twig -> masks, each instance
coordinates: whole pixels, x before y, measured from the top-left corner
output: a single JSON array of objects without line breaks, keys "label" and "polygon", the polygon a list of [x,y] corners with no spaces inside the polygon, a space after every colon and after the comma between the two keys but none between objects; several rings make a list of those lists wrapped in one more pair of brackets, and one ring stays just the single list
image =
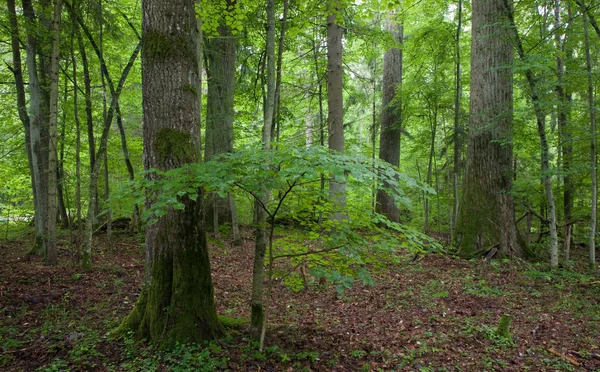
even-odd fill
[{"label": "twig", "polygon": [[579,352],[575,351],[570,351],[570,353],[578,356],[585,359],[594,358],[600,360],[600,354],[595,353],[583,354]]},{"label": "twig", "polygon": [[300,253],[294,254],[286,254],[275,256],[274,255],[273,260],[281,258],[290,258],[302,256],[307,256],[307,255],[324,253],[336,250],[341,248],[345,246],[343,245],[339,246],[324,249],[320,250],[312,250]]},{"label": "twig", "polygon": [[600,284],[600,281],[591,281],[593,282],[588,282],[580,283],[577,285],[582,286],[586,286]]},{"label": "twig", "polygon": [[580,363],[573,358],[561,353],[551,348],[546,349],[552,354],[563,358],[575,366],[580,366]]}]

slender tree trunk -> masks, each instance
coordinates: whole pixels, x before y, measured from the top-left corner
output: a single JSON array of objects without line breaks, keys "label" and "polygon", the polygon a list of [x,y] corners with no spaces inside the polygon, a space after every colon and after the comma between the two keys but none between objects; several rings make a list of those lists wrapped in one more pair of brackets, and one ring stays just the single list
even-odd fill
[{"label": "slender tree trunk", "polygon": [[458,0],[457,21],[457,25],[455,37],[455,88],[454,107],[453,152],[453,196],[454,200],[453,207],[451,225],[451,241],[454,241],[454,234],[456,227],[459,205],[459,188],[460,166],[460,154],[462,146],[460,139],[460,127],[462,90],[461,75],[462,77],[460,44],[460,38],[462,31],[462,0]]},{"label": "slender tree trunk", "polygon": [[467,167],[456,230],[455,243],[461,256],[470,257],[483,250],[497,246],[505,256],[521,256],[521,247],[517,240],[517,232],[514,214],[514,203],[512,195],[512,167],[513,163],[512,142],[513,89],[511,68],[513,47],[505,24],[508,16],[503,0],[474,0],[472,5],[471,90],[470,127],[468,144]]},{"label": "slender tree trunk", "polygon": [[[185,344],[218,337],[221,331],[215,307],[208,252],[203,221],[202,196],[193,201],[188,197],[182,197],[181,202],[186,206],[183,211],[171,210],[156,223],[146,229],[146,246],[149,270],[143,290],[133,310],[123,321],[121,329],[131,329],[138,338],[144,338],[164,348],[173,347],[176,343]],[[142,58],[145,168],[170,169],[199,160],[199,131],[198,68],[196,56],[197,42],[196,23],[193,0],[147,0],[142,3],[143,18],[142,31],[144,40],[155,40],[144,45]]]},{"label": "slender tree trunk", "polygon": [[[431,117],[430,121],[431,129],[431,137],[430,148],[427,171],[426,180],[426,184],[431,187],[432,180],[432,176],[433,166],[435,155],[435,145],[437,129],[437,102],[430,102],[430,112],[433,111]],[[425,196],[425,204],[424,231],[425,233],[429,232],[430,227],[429,224],[429,213],[430,209],[429,204],[429,196],[427,193]],[[434,70],[434,74],[436,73]]]},{"label": "slender tree trunk", "polygon": [[[266,321],[266,310],[263,303],[264,281],[264,264],[267,245],[267,214],[262,205],[268,205],[270,197],[269,190],[263,189],[261,200],[256,200],[254,205],[256,218],[255,241],[255,247],[252,284],[251,313],[251,336],[256,339],[261,339],[263,327]],[[270,146],[275,107],[275,9],[274,0],[266,0],[267,20],[266,61],[266,81],[267,85],[266,94],[263,106],[264,120],[262,135],[262,145],[265,150],[270,150]]]},{"label": "slender tree trunk", "polygon": [[15,0],[7,0],[7,5],[11,38],[12,63],[11,72],[13,73],[17,95],[17,109],[19,116],[24,128],[25,140],[25,147],[30,175],[32,193],[34,202],[34,208],[37,208],[38,196],[36,193],[35,174],[32,156],[31,131],[30,117],[27,112],[27,104],[25,96],[25,90],[22,65],[20,41],[20,37],[17,18]]},{"label": "slender tree trunk", "polygon": [[[552,183],[550,171],[549,147],[546,136],[545,114],[542,107],[537,89],[533,72],[529,67],[525,73],[531,92],[532,101],[536,118],[538,133],[540,140],[542,177],[542,181],[545,189],[548,211],[549,227],[551,240],[550,244],[551,267],[558,267],[558,241],[556,217],[556,211],[552,187]],[[513,17],[512,8],[508,2],[508,0],[504,0],[504,5],[509,17],[509,21],[520,59],[524,60],[526,57]]]},{"label": "slender tree trunk", "polygon": [[[61,122],[62,121],[60,137],[60,154],[58,159],[57,180],[57,188],[58,216],[62,227],[70,229],[70,220],[68,200],[65,200],[65,192],[66,184],[64,168],[65,156],[65,147],[67,115],[66,116],[67,110],[63,110]],[[68,88],[69,90],[68,80],[65,72],[64,87],[64,92],[62,104],[65,108],[69,95]],[[67,194],[68,196],[68,189]]]},{"label": "slender tree trunk", "polygon": [[[116,112],[117,125],[119,130],[124,161],[128,172],[129,181],[133,181],[135,178],[135,174],[133,166],[130,159],[127,142],[126,133],[124,128],[122,114],[120,109],[120,105],[117,103],[115,108]],[[131,228],[136,232],[139,219],[139,208],[136,203],[133,208],[132,220],[131,221]]]},{"label": "slender tree trunk", "polygon": [[41,136],[42,116],[42,95],[36,58],[37,54],[37,41],[35,35],[35,30],[36,24],[34,11],[31,0],[23,0],[22,4],[23,8],[23,12],[27,21],[27,29],[26,60],[29,79],[29,90],[30,140],[32,160],[33,176],[35,187],[35,230],[36,240],[31,252],[38,255],[46,255],[45,229],[46,223],[46,212],[44,200],[48,199],[42,184],[42,174],[44,173],[42,157],[42,140]]},{"label": "slender tree trunk", "polygon": [[581,9],[583,18],[585,51],[588,88],[588,99],[591,141],[590,146],[590,155],[591,191],[591,213],[589,239],[589,264],[592,269],[596,268],[595,238],[597,227],[597,205],[598,201],[597,188],[598,190],[597,182],[596,149],[597,141],[595,115],[595,102],[593,81],[589,37],[587,15],[584,0],[581,0]]},{"label": "slender tree trunk", "polygon": [[46,263],[49,265],[57,265],[58,253],[56,238],[57,228],[57,172],[58,168],[57,153],[58,155],[57,146],[58,98],[58,81],[60,33],[60,28],[62,8],[62,0],[55,0],[54,11],[54,18],[52,24],[52,48],[50,72],[49,131],[48,176],[48,198],[47,221],[47,248]]},{"label": "slender tree trunk", "polygon": [[[555,32],[555,46],[558,52],[556,56],[557,68],[557,84],[555,90],[558,100],[557,109],[558,113],[557,117],[562,159],[563,203],[563,212],[565,224],[563,249],[565,261],[568,262],[571,242],[572,217],[573,199],[573,185],[571,179],[571,161],[573,149],[571,131],[569,124],[568,118],[571,102],[571,94],[567,92],[566,82],[564,78],[565,74],[565,62],[562,55],[565,55],[568,59],[572,53],[567,46],[567,33],[563,37],[561,32]],[[558,30],[561,26],[560,0],[555,0],[555,23],[554,27]]]},{"label": "slender tree trunk", "polygon": [[[109,131],[114,114],[116,105],[128,75],[134,63],[141,48],[141,40],[137,45],[132,54],[127,64],[123,70],[119,81],[117,87],[115,87],[110,76],[102,54],[98,46],[84,23],[78,16],[77,20],[80,27],[86,35],[100,61],[100,65],[111,94],[111,102],[108,110],[106,119],[103,124],[103,129],[99,148],[95,158],[94,168],[90,171],[90,202],[88,210],[85,228],[84,245],[82,259],[82,266],[85,270],[91,268],[91,254],[93,225],[93,221],[96,214],[98,178],[100,170],[101,163],[98,159],[103,159],[107,146]],[[68,9],[77,17],[77,15],[72,8]]]},{"label": "slender tree trunk", "polygon": [[[328,1],[327,33],[327,56],[328,60],[327,75],[328,120],[329,137],[328,138],[328,146],[330,150],[343,154],[344,152],[344,132],[343,125],[344,113],[343,108],[342,53],[343,49],[342,34],[342,27],[336,22],[339,22],[337,15],[340,10],[333,1]],[[348,216],[345,212],[346,206],[346,187],[344,179],[337,179],[333,175],[329,187],[329,197],[334,203],[334,209],[331,218],[340,222]]]},{"label": "slender tree trunk", "polygon": [[[83,69],[84,85],[85,111],[87,133],[88,145],[89,169],[90,175],[95,167],[96,157],[96,147],[94,129],[91,84],[91,78],[87,56],[82,35],[78,26],[77,33],[78,45]],[[88,197],[90,202],[94,202],[93,209],[98,210],[98,192],[95,188]],[[76,8],[71,10],[72,17],[76,17]],[[96,219],[95,213],[92,217],[94,223]],[[93,207],[90,203],[87,208]],[[72,7],[76,7],[74,3]]]},{"label": "slender tree trunk", "polygon": [[271,127],[271,138],[277,142],[279,142],[280,134],[281,130],[280,125],[281,90],[282,66],[285,36],[289,6],[289,0],[283,0],[283,13],[281,22],[281,26],[278,44],[275,89],[275,96],[274,100],[275,104],[275,109],[273,121],[273,125]]},{"label": "slender tree trunk", "polygon": [[[76,138],[75,161],[76,182],[75,191],[75,200],[77,224],[77,237],[76,241],[79,246],[83,237],[83,226],[81,206],[81,124],[79,116],[78,97],[78,93],[79,87],[77,83],[77,61],[75,54],[74,39],[79,35],[76,18],[73,11],[71,13],[72,30],[71,35],[71,60],[73,72],[73,108],[75,124]],[[74,1],[72,6],[76,6],[75,1]]]}]

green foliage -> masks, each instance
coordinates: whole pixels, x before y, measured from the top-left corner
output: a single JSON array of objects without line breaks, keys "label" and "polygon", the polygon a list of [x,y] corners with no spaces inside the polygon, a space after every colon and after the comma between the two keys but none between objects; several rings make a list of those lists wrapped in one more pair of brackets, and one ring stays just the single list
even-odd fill
[{"label": "green foliage", "polygon": [[[268,224],[277,225],[278,217],[282,213],[301,228],[300,233],[287,230],[285,235],[274,243],[274,259],[289,258],[293,266],[302,264],[308,267],[311,274],[318,279],[324,278],[335,285],[339,294],[352,286],[356,278],[366,285],[372,285],[373,281],[365,268],[369,264],[377,265],[381,259],[390,259],[400,249],[406,249],[416,252],[441,249],[433,239],[404,225],[391,222],[383,216],[361,207],[350,208],[347,212],[348,218],[342,222],[326,218],[335,207],[327,192],[319,190],[321,178],[334,176],[338,179],[345,179],[351,191],[374,183],[383,188],[383,183],[391,186],[384,188],[402,205],[411,205],[405,191],[417,189],[421,192],[432,193],[432,189],[393,168],[384,162],[357,155],[352,156],[330,153],[327,149],[316,146],[307,149],[280,147],[279,151],[248,150],[224,155],[205,163],[195,163],[164,172],[153,168],[124,190],[129,197],[140,198],[145,195],[151,206],[141,215],[151,224],[171,209],[181,209],[185,206],[180,199],[185,196],[196,199],[200,188],[223,196],[229,193],[241,193],[260,202],[268,217]],[[285,282],[294,290],[301,290],[306,283],[298,275],[290,275]],[[263,203],[265,191],[274,196]],[[116,194],[114,200],[120,200],[123,196]]]}]

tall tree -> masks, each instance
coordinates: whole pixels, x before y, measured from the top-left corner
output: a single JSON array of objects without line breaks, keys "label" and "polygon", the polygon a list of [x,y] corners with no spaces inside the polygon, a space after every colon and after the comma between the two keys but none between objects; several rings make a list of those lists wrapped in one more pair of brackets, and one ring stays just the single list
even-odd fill
[{"label": "tall tree", "polygon": [[57,159],[58,153],[57,149],[58,95],[58,80],[60,33],[62,6],[62,0],[55,0],[54,9],[54,15],[52,25],[52,47],[50,69],[49,121],[48,126],[49,139],[48,154],[48,175],[47,180],[48,184],[47,188],[48,192],[47,227],[47,249],[46,260],[49,265],[55,265],[57,262],[56,230],[57,226],[57,192],[58,186],[57,179],[58,163]]},{"label": "tall tree", "polygon": [[[339,23],[341,19],[337,16],[340,11],[337,1],[328,1],[327,32],[327,58],[328,62],[327,73],[328,125],[329,130],[328,145],[329,149],[340,153],[344,153],[344,132],[343,121],[344,117],[343,102],[343,76],[342,55],[343,48],[342,33],[342,28]],[[346,189],[344,180],[336,179],[334,175],[329,186],[329,194],[336,204],[332,218],[336,220],[341,221],[345,216],[344,210],[346,205]]]},{"label": "tall tree", "polygon": [[[255,201],[254,211],[256,218],[255,241],[255,248],[253,269],[251,307],[251,331],[252,337],[256,339],[260,338],[265,320],[265,316],[263,306],[263,296],[264,268],[265,256],[267,244],[267,213],[262,207],[268,205],[270,194],[267,190],[262,190],[263,196]],[[267,23],[266,54],[266,75],[267,89],[263,104],[263,116],[262,145],[264,149],[269,150],[273,132],[272,130],[275,108],[275,9],[274,0],[266,0]]]},{"label": "tall tree", "polygon": [[[379,158],[398,168],[400,159],[401,123],[401,104],[397,95],[402,83],[402,51],[398,45],[385,52],[384,56],[382,98],[381,124]],[[392,196],[383,190],[378,190],[376,198],[376,211],[384,215],[393,222],[400,222],[399,210]],[[401,23],[396,23],[390,15],[390,19],[386,20],[386,30],[390,32],[394,37],[396,43],[401,44],[403,36],[403,27]],[[384,188],[390,185],[383,184]]]},{"label": "tall tree", "polygon": [[[211,160],[213,156],[233,151],[233,132],[234,110],[235,77],[237,53],[237,42],[231,27],[224,16],[217,29],[217,35],[207,37],[204,51],[207,57],[206,65],[208,90],[207,95],[207,104],[204,155],[205,161]],[[236,214],[235,205],[232,201],[231,196],[220,198],[215,194],[211,194],[207,199],[206,212],[206,218],[207,226],[218,232],[219,222],[232,221]],[[236,0],[226,0],[228,12],[236,8]]]},{"label": "tall tree", "polygon": [[461,78],[462,74],[460,42],[462,30],[462,22],[463,4],[462,0],[458,0],[457,18],[457,22],[455,38],[455,86],[454,109],[453,144],[453,199],[454,199],[451,224],[450,229],[452,241],[453,239],[457,220],[459,205],[459,184],[461,143],[461,138],[460,134],[461,128],[460,123],[461,115],[462,85]]},{"label": "tall tree", "polygon": [[590,127],[590,134],[591,138],[590,145],[590,162],[591,184],[591,213],[589,239],[589,264],[594,269],[596,265],[596,254],[595,250],[597,225],[597,204],[598,200],[597,189],[597,159],[596,148],[597,142],[595,114],[596,109],[595,106],[594,87],[593,83],[591,57],[590,48],[587,13],[584,0],[581,0],[581,7],[584,29],[584,42],[585,48],[588,96],[588,104]]},{"label": "tall tree", "polygon": [[46,228],[46,212],[47,190],[43,180],[43,176],[45,172],[44,165],[44,148],[42,135],[43,117],[43,97],[39,74],[37,61],[38,49],[36,18],[33,6],[31,0],[22,0],[23,13],[27,21],[26,61],[29,78],[29,106],[30,128],[30,141],[34,186],[35,204],[34,208],[35,212],[35,229],[36,241],[32,250],[35,254],[42,255],[46,253],[46,242],[45,238]]},{"label": "tall tree", "polygon": [[[569,115],[572,95],[567,85],[565,66],[565,59],[571,57],[572,53],[571,49],[567,44],[568,33],[555,32],[556,64],[557,81],[555,91],[558,100],[557,107],[557,117],[562,159],[563,206],[564,226],[564,239],[563,248],[565,261],[569,261],[569,256],[571,241],[573,223],[572,219],[573,201],[573,194],[574,190],[571,173],[571,167],[573,148],[571,129],[569,123]],[[554,26],[557,31],[561,28],[561,0],[555,0],[554,15]]]},{"label": "tall tree", "polygon": [[[132,311],[123,322],[122,327],[132,329],[139,338],[145,338],[164,347],[172,346],[176,343],[195,342],[216,337],[221,331],[216,312],[204,226],[201,195],[195,201],[184,195],[180,200],[185,206],[185,210],[170,210],[153,225],[146,229],[147,276],[141,295]],[[144,0],[142,4],[143,17],[142,26],[142,36],[144,47],[142,53],[142,65],[145,169],[169,170],[199,160],[199,120],[197,40],[194,0]]]},{"label": "tall tree", "polygon": [[[551,240],[550,244],[551,266],[558,267],[558,238],[556,226],[556,211],[550,171],[550,155],[549,146],[546,133],[546,114],[543,108],[538,86],[532,69],[528,66],[525,70],[525,74],[529,87],[535,115],[539,139],[540,139],[542,181],[544,186],[548,211],[549,227]],[[504,0],[504,6],[508,15],[510,28],[512,31],[519,57],[523,62],[527,58],[514,20],[512,7],[508,0]]]},{"label": "tall tree", "polygon": [[521,256],[521,247],[517,241],[517,232],[514,214],[514,202],[511,194],[513,165],[512,139],[513,91],[512,72],[513,46],[510,40],[506,25],[508,14],[503,0],[474,0],[472,6],[471,78],[470,109],[470,117],[466,174],[458,218],[455,242],[459,254],[466,257],[471,256],[479,251],[497,246],[502,253],[508,256]]}]

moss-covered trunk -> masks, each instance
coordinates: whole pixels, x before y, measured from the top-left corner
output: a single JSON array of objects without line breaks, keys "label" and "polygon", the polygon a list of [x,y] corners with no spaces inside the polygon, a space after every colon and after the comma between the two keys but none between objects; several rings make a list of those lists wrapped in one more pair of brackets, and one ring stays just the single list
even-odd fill
[{"label": "moss-covered trunk", "polygon": [[[131,329],[138,338],[145,338],[165,349],[176,344],[211,339],[219,335],[221,331],[216,312],[203,219],[202,196],[195,201],[183,196],[181,201],[185,206],[184,210],[170,210],[155,224],[146,229],[146,239],[147,277],[141,294],[133,310],[123,321],[121,330]],[[168,170],[199,159],[199,114],[196,24],[193,0],[175,0],[167,2],[158,0],[143,1],[143,42],[142,59],[145,167]]]},{"label": "moss-covered trunk", "polygon": [[517,241],[517,234],[512,193],[512,167],[513,163],[512,142],[513,90],[511,65],[513,57],[513,47],[506,22],[508,18],[508,13],[503,0],[475,0],[473,4],[472,21],[472,37],[470,117],[466,175],[459,211],[455,237],[455,242],[460,256],[469,257],[480,251],[497,246],[505,256],[521,255],[521,246]]}]

